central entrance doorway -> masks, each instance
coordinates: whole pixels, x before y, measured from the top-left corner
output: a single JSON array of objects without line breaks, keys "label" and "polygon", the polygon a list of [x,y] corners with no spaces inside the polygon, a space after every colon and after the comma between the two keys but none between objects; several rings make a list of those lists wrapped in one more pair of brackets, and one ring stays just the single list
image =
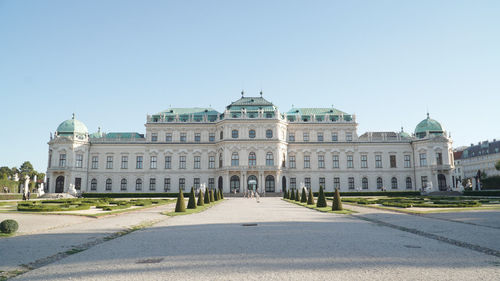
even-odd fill
[{"label": "central entrance doorway", "polygon": [[247,181],[248,190],[256,191],[258,188],[258,184],[257,177],[254,175],[249,175]]},{"label": "central entrance doorway", "polygon": [[275,180],[274,176],[270,175],[267,175],[265,179],[265,191],[268,192],[275,192]]},{"label": "central entrance doorway", "polygon": [[56,182],[55,191],[57,193],[62,193],[64,190],[64,176],[59,176],[56,178]]},{"label": "central entrance doorway", "polygon": [[234,192],[239,193],[240,191],[240,178],[238,176],[234,175],[230,178],[230,192],[232,193]]}]

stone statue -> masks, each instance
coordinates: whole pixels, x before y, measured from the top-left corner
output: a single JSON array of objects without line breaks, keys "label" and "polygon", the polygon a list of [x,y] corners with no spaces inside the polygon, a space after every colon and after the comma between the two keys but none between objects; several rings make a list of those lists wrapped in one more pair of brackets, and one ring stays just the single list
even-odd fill
[{"label": "stone statue", "polygon": [[69,194],[76,197],[78,196],[78,193],[76,189],[75,188],[74,184],[69,184],[68,193]]},{"label": "stone statue", "polygon": [[40,183],[37,189],[37,193],[38,197],[39,197],[43,196],[45,192],[44,191],[44,183]]},{"label": "stone statue", "polygon": [[30,179],[28,175],[27,176],[26,174],[25,179],[23,190],[23,194],[27,195],[27,194],[29,190],[29,185]]}]

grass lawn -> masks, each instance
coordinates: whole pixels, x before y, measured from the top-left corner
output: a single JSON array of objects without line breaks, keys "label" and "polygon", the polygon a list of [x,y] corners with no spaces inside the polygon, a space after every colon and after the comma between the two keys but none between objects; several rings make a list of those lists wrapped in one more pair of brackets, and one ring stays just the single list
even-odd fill
[{"label": "grass lawn", "polygon": [[292,200],[286,199],[282,199],[282,200],[298,205],[311,209],[322,212],[340,214],[351,214],[356,212],[354,211],[346,209],[345,209],[338,211],[332,211],[332,209],[331,205],[326,207],[316,207],[316,204],[312,205],[307,205],[307,203],[303,203]]},{"label": "grass lawn", "polygon": [[209,204],[205,204],[204,206],[197,206],[197,208],[195,209],[187,209],[187,207],[185,212],[177,212],[173,211],[161,213],[168,216],[176,216],[193,214],[198,213],[204,211],[209,208],[214,206],[224,201],[224,199],[221,200],[217,201],[216,201]]}]

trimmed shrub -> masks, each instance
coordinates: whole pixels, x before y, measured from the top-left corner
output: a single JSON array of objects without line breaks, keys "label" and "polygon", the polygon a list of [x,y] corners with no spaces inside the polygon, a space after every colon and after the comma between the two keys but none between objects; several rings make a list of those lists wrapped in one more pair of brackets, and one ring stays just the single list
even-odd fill
[{"label": "trimmed shrub", "polygon": [[10,219],[9,219],[2,221],[0,224],[0,230],[2,233],[6,233],[8,234],[13,233],[17,231],[19,226],[18,225],[17,221]]},{"label": "trimmed shrub", "polygon": [[178,197],[178,193],[102,193],[84,192],[86,193],[82,193],[82,197],[87,198],[144,198],[159,197],[174,198]]},{"label": "trimmed shrub", "polygon": [[307,203],[307,197],[306,192],[304,188],[302,188],[301,198],[300,202],[303,203]]},{"label": "trimmed shrub", "polygon": [[196,209],[196,203],[194,189],[192,186],[189,196],[189,198],[187,208],[190,209]]},{"label": "trimmed shrub", "polygon": [[500,189],[500,176],[492,176],[481,180],[481,189],[486,190]]},{"label": "trimmed shrub", "polygon": [[290,194],[290,198],[288,199],[292,200],[295,200],[295,194],[294,190],[291,190]]},{"label": "trimmed shrub", "polygon": [[204,195],[202,190],[200,189],[198,197],[197,205],[200,206],[204,206]]},{"label": "trimmed shrub", "polygon": [[220,199],[224,199],[223,191],[220,189],[219,188],[220,194]]},{"label": "trimmed shrub", "polygon": [[210,192],[210,202],[215,202],[214,194],[214,190],[211,189]]},{"label": "trimmed shrub", "polygon": [[287,199],[287,191],[286,191],[284,192],[283,193],[283,199]]},{"label": "trimmed shrub", "polygon": [[308,196],[307,201],[307,205],[314,205],[315,203],[314,197],[312,192],[312,188],[309,188]]},{"label": "trimmed shrub", "polygon": [[286,199],[290,199],[290,192],[288,189],[286,192]]},{"label": "trimmed shrub", "polygon": [[338,189],[335,189],[335,191],[332,204],[332,210],[334,211],[343,210],[343,208],[340,193]]},{"label": "trimmed shrub", "polygon": [[204,204],[210,204],[210,193],[208,189],[205,189],[204,200]]},{"label": "trimmed shrub", "polygon": [[220,199],[220,194],[218,189],[214,189],[214,197],[215,201],[219,201]]},{"label": "trimmed shrub", "polygon": [[298,189],[296,189],[295,196],[295,201],[300,202],[300,199]]},{"label": "trimmed shrub", "polygon": [[495,190],[497,191],[490,190],[492,191],[465,191],[464,190],[463,195],[468,196],[500,196],[500,190]]},{"label": "trimmed shrub", "polygon": [[324,187],[320,186],[318,199],[317,200],[316,207],[326,207],[327,205],[326,199],[324,193],[323,188]]},{"label": "trimmed shrub", "polygon": [[186,210],[184,199],[183,193],[182,190],[179,190],[179,191],[176,204],[175,211],[176,212],[185,212]]}]

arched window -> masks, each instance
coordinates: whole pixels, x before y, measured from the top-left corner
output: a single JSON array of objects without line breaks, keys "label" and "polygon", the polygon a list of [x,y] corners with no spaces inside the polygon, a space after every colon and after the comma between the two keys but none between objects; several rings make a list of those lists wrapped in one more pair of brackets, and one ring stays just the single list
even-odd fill
[{"label": "arched window", "polygon": [[220,134],[220,140],[224,139],[223,138],[223,131],[221,131]]},{"label": "arched window", "polygon": [[274,166],[274,160],[273,153],[269,152],[266,155],[266,166]]},{"label": "arched window", "polygon": [[273,136],[273,131],[271,129],[267,129],[269,130],[266,130],[266,138],[272,138]]},{"label": "arched window", "polygon": [[91,180],[91,190],[97,190],[97,181],[95,178]]},{"label": "arched window", "polygon": [[232,130],[232,138],[234,139],[238,138],[239,135],[238,130]]},{"label": "arched window", "polygon": [[254,152],[250,152],[248,160],[248,165],[251,166],[256,166],[256,154]]},{"label": "arched window", "polygon": [[249,138],[255,138],[256,136],[256,131],[252,129],[253,130],[249,130]]},{"label": "arched window", "polygon": [[121,185],[119,186],[121,186],[121,190],[127,190],[127,181],[126,179],[122,179],[121,181]]},{"label": "arched window", "polygon": [[383,185],[383,181],[381,177],[378,177],[377,180],[377,189],[382,189]]},{"label": "arched window", "polygon": [[108,191],[112,190],[112,181],[109,177],[107,180],[106,178],[106,184],[105,189]]},{"label": "arched window", "polygon": [[397,189],[398,187],[398,183],[397,178],[393,177],[391,180],[391,188],[393,189]]},{"label": "arched window", "polygon": [[265,178],[265,191],[268,192],[275,192],[275,183],[274,176],[270,175],[269,175]]},{"label": "arched window", "polygon": [[234,175],[230,178],[230,191],[233,192],[240,192],[240,180],[238,176]]},{"label": "arched window", "polygon": [[368,189],[368,179],[365,177],[363,177],[362,180],[362,189]]},{"label": "arched window", "polygon": [[231,166],[239,166],[239,156],[237,152],[234,152],[231,157]]},{"label": "arched window", "polygon": [[411,177],[407,177],[406,180],[406,188],[408,189],[412,189],[412,181]]},{"label": "arched window", "polygon": [[136,181],[136,190],[142,190],[142,179],[138,178]]},{"label": "arched window", "polygon": [[222,168],[223,164],[223,157],[221,152],[219,155],[219,168]]}]

